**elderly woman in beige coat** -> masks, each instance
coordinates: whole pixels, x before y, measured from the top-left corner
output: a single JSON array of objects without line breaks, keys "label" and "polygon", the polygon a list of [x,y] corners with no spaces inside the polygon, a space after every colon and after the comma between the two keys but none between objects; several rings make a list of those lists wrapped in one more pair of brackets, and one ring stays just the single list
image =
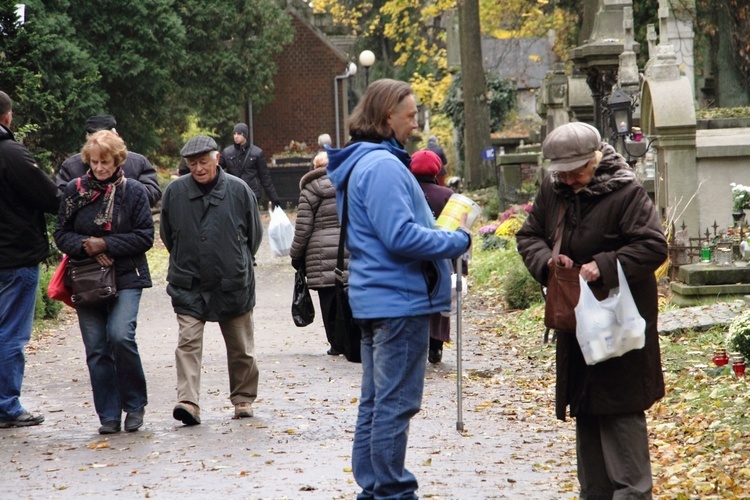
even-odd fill
[{"label": "elderly woman in beige coat", "polygon": [[[317,291],[319,299],[321,314],[330,348],[327,352],[330,355],[339,355],[341,351],[337,348],[333,334],[336,310],[335,303],[335,277],[334,270],[336,266],[340,229],[336,206],[335,190],[327,175],[325,167],[328,163],[328,154],[324,151],[317,154],[313,160],[314,169],[303,176],[300,181],[300,195],[294,237],[290,253],[294,269],[304,268],[309,288]],[[348,268],[348,251],[344,265]]]}]

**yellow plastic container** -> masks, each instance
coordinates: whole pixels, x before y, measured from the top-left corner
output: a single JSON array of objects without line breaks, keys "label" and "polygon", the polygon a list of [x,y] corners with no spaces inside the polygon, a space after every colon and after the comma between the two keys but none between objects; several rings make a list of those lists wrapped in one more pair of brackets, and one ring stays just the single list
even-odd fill
[{"label": "yellow plastic container", "polygon": [[467,213],[466,227],[470,228],[474,223],[481,212],[480,206],[469,198],[461,194],[454,193],[448,201],[436,221],[436,227],[440,229],[452,231],[457,229],[461,224],[461,216]]}]

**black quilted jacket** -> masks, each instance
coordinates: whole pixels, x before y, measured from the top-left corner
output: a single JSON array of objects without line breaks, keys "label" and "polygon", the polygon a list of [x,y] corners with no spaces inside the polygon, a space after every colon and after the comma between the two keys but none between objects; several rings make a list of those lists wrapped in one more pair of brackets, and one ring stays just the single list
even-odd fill
[{"label": "black quilted jacket", "polygon": [[46,173],[39,168],[27,149],[15,141],[11,132],[0,125],[0,269],[35,266],[44,260],[48,253],[48,243],[44,213],[55,213],[59,205],[59,200],[53,182]]},{"label": "black quilted jacket", "polygon": [[[93,222],[101,207],[102,197],[76,211],[69,219],[65,218],[64,202],[61,205],[54,234],[55,242],[60,250],[73,258],[83,258],[87,257],[82,245],[84,239],[90,236],[103,237],[107,244],[107,252],[115,261],[117,289],[130,289],[151,287],[152,283],[145,253],[154,245],[154,225],[146,189],[136,180],[126,179],[123,200],[123,189],[117,188],[113,216],[112,231],[105,231]],[[77,180],[73,179],[65,188],[64,199],[76,195]],[[82,181],[82,187],[87,189],[86,176]]]}]

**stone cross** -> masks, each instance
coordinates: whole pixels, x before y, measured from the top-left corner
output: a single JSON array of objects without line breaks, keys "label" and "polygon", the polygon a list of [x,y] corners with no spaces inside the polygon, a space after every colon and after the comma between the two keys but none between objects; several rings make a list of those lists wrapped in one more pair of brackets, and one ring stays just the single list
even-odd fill
[{"label": "stone cross", "polygon": [[660,0],[659,5],[658,11],[659,23],[659,43],[665,45],[669,43],[668,26],[669,10],[669,6],[667,2],[663,2]]},{"label": "stone cross", "polygon": [[633,10],[632,6],[627,6],[623,8],[623,24],[624,36],[623,45],[624,51],[632,52],[634,44],[634,36],[633,31],[634,27],[633,16]]},{"label": "stone cross", "polygon": [[648,24],[647,27],[648,56],[650,58],[656,56],[656,49],[658,36],[656,33],[655,24]]}]

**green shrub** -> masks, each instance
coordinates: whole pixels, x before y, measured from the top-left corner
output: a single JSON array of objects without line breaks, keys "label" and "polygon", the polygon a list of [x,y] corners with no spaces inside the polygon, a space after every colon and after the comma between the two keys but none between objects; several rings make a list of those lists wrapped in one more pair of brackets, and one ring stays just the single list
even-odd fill
[{"label": "green shrub", "polygon": [[491,196],[487,198],[486,203],[483,208],[483,216],[489,220],[497,219],[500,211],[499,206],[499,199],[495,196]]},{"label": "green shrub", "polygon": [[49,267],[43,264],[40,268],[40,277],[34,316],[35,320],[48,319],[56,319],[63,306],[62,302],[50,299],[47,295],[46,291],[51,278],[55,271],[55,267]]},{"label": "green shrub", "polygon": [[542,301],[540,286],[538,282],[533,278],[521,260],[520,255],[516,254],[518,257],[512,265],[506,271],[503,285],[504,295],[504,299],[510,309],[516,309],[523,310],[538,302]]},{"label": "green shrub", "polygon": [[487,251],[501,249],[514,249],[516,244],[515,239],[503,236],[498,236],[493,233],[488,233],[480,235],[481,248],[483,251]]}]

